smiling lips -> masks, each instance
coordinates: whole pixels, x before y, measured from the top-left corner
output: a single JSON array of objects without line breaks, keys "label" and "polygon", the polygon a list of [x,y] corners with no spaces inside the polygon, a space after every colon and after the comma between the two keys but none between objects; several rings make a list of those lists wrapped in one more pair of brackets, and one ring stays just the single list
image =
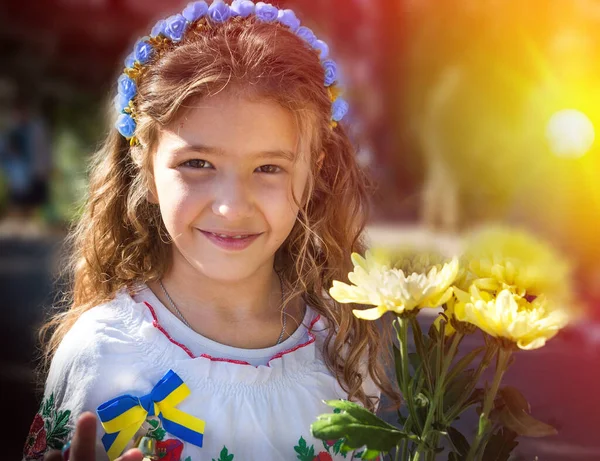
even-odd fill
[{"label": "smiling lips", "polygon": [[222,249],[233,251],[237,251],[245,249],[262,234],[255,234],[235,232],[213,232],[201,230],[202,234],[206,236],[213,244]]}]

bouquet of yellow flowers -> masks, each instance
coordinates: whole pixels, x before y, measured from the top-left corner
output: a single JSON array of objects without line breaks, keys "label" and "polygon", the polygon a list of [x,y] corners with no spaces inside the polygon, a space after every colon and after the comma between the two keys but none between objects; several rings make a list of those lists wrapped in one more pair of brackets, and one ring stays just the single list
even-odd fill
[{"label": "bouquet of yellow flowers", "polygon": [[[371,250],[364,257],[353,253],[354,271],[348,275],[351,285],[335,280],[329,294],[339,302],[375,306],[371,308],[353,310],[354,316],[367,321],[375,320],[389,312],[395,315],[394,324],[397,340],[393,345],[396,378],[405,403],[398,413],[398,427],[391,425],[358,405],[347,401],[328,401],[336,412],[320,416],[311,428],[313,435],[323,440],[344,439],[344,450],[366,447],[362,459],[374,459],[381,453],[395,453],[395,459],[404,461],[435,460],[438,454],[448,451],[448,461],[507,460],[517,443],[517,436],[545,436],[557,433],[554,427],[532,418],[527,400],[515,387],[501,386],[502,379],[511,362],[511,354],[517,349],[530,350],[542,347],[572,320],[575,306],[568,265],[550,248],[524,232],[499,228],[479,231],[468,240],[461,255],[449,258],[434,252]],[[453,424],[470,407],[477,407],[479,423],[472,441],[468,440]],[[463,338],[478,332],[483,334],[484,344],[461,357],[458,352]],[[440,313],[425,336],[418,318],[422,310],[441,307]],[[478,388],[483,372],[495,361],[495,372],[491,385]],[[408,339],[411,332],[416,353],[408,353]]]}]

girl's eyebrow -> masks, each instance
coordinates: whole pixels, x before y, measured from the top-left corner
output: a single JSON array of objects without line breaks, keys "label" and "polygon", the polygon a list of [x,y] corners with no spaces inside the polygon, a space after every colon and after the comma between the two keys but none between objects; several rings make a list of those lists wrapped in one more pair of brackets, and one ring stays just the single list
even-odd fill
[{"label": "girl's eyebrow", "polygon": [[[186,145],[178,148],[172,153],[176,156],[191,152],[200,154],[221,155],[226,155],[225,151],[219,148],[201,145]],[[281,159],[289,161],[293,161],[297,155],[293,151],[282,149],[275,149],[277,150],[272,150],[249,154],[250,157],[260,159],[264,158],[275,159]]]}]

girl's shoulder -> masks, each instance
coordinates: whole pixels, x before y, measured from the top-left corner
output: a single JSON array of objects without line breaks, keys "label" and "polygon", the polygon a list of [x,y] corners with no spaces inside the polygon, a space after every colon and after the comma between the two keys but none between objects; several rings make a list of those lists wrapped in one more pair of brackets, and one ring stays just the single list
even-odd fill
[{"label": "girl's shoulder", "polygon": [[88,372],[93,370],[102,371],[125,362],[137,360],[143,356],[142,344],[149,339],[145,335],[153,330],[152,325],[152,317],[144,306],[135,302],[127,290],[120,290],[113,299],[105,303],[94,307],[82,313],[63,338],[53,358],[50,370],[50,377],[55,374],[64,376],[76,369],[78,374]]},{"label": "girl's shoulder", "polygon": [[61,345],[72,343],[83,344],[81,343],[94,344],[101,340],[108,341],[118,338],[122,340],[134,340],[139,334],[139,328],[146,323],[152,323],[152,318],[145,307],[134,300],[128,290],[122,289],[115,294],[114,298],[102,304],[95,306],[84,312],[80,316],[66,334]]}]

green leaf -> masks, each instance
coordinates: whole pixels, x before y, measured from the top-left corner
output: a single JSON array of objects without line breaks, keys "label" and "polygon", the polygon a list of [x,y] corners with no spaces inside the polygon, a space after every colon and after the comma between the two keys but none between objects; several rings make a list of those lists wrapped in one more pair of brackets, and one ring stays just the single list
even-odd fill
[{"label": "green leaf", "polygon": [[487,430],[491,423],[489,419],[484,413],[480,413],[479,421],[478,426],[478,433],[480,434],[484,434]]},{"label": "green leaf", "polygon": [[[217,461],[232,461],[234,457],[234,455],[228,453],[228,449],[224,446],[220,453],[219,458]],[[213,457],[212,461],[215,461],[214,458]]]},{"label": "green leaf", "polygon": [[295,446],[294,449],[297,454],[297,459],[304,461],[312,461],[314,457],[314,447],[311,445],[309,449],[307,446],[306,440],[301,437],[298,446]]},{"label": "green leaf", "polygon": [[158,428],[159,424],[158,420],[152,419],[147,419],[146,421],[151,427],[152,425],[152,430],[154,430]]},{"label": "green leaf", "polygon": [[465,436],[459,431],[453,427],[447,427],[448,436],[452,445],[458,456],[462,457],[466,456],[469,450],[470,446]]},{"label": "green leaf", "polygon": [[458,455],[454,452],[450,452],[448,457],[448,461],[460,461],[460,459]]},{"label": "green leaf", "polygon": [[464,397],[465,389],[468,389],[474,379],[475,371],[472,369],[467,369],[458,374],[453,380],[447,381],[443,398],[443,404],[444,411],[446,411]]},{"label": "green leaf", "polygon": [[183,461],[192,461],[190,456],[189,456]]},{"label": "green leaf", "polygon": [[[349,452],[353,450],[353,449],[344,444],[342,444],[340,448],[340,453],[345,457]],[[353,455],[353,459],[355,456],[357,455]]]},{"label": "green leaf", "polygon": [[42,416],[46,418],[50,417],[54,406],[54,395],[52,392],[49,397],[45,401],[43,404]]},{"label": "green leaf", "polygon": [[468,353],[464,356],[456,363],[454,367],[452,367],[448,373],[447,377],[447,381],[450,382],[472,362],[481,352],[485,350],[485,346],[481,346]]},{"label": "green leaf", "polygon": [[376,459],[379,455],[380,452],[379,451],[367,449],[367,450],[364,451],[361,457],[361,459],[366,460],[371,460]]},{"label": "green leaf", "polygon": [[510,430],[511,429],[502,428],[491,436],[485,449],[482,457],[482,461],[508,461],[509,458],[513,450],[518,444],[516,438],[518,434]]},{"label": "green leaf", "polygon": [[61,427],[65,426],[68,422],[71,414],[71,410],[64,410],[66,411],[59,412],[55,421],[55,426],[57,427]]},{"label": "green leaf", "polygon": [[[360,422],[374,426],[395,430],[397,429],[360,405],[346,400],[330,400],[324,402],[329,406],[347,413]],[[335,413],[334,409],[334,413],[337,417],[343,415],[343,413]]]},{"label": "green leaf", "polygon": [[57,428],[55,427],[51,433],[46,437],[51,438],[63,439],[64,438],[69,434],[70,431],[67,427],[63,427],[65,426]]},{"label": "green leaf", "polygon": [[355,449],[365,446],[370,449],[380,452],[388,452],[402,440],[406,438],[413,440],[418,440],[418,437],[402,432],[383,422],[386,426],[378,425],[374,425],[364,421],[361,421],[348,413],[337,414],[321,415],[318,420],[311,425],[311,433],[317,438],[324,440],[329,440],[341,438],[345,439],[344,445],[350,448]]},{"label": "green leaf", "polygon": [[499,390],[498,394],[504,405],[499,409],[498,416],[503,425],[515,432],[519,435],[531,437],[543,437],[558,434],[557,430],[553,427],[536,419],[529,414],[530,408],[529,404],[525,398],[517,388],[507,386]]},{"label": "green leaf", "polygon": [[158,440],[160,441],[164,440],[164,439],[166,435],[166,430],[160,427],[159,428],[152,432],[152,436]]},{"label": "green leaf", "polygon": [[400,350],[394,343],[393,345],[394,360],[396,379],[401,389],[402,387],[402,383],[404,382],[403,377],[402,361],[401,356]]},{"label": "green leaf", "polygon": [[428,335],[434,343],[438,342],[439,338],[439,333],[437,328],[436,327],[435,323],[433,323],[430,327],[428,331]]},{"label": "green leaf", "polygon": [[336,441],[332,448],[335,455],[340,453],[340,450],[344,443],[344,439],[340,439]]}]

